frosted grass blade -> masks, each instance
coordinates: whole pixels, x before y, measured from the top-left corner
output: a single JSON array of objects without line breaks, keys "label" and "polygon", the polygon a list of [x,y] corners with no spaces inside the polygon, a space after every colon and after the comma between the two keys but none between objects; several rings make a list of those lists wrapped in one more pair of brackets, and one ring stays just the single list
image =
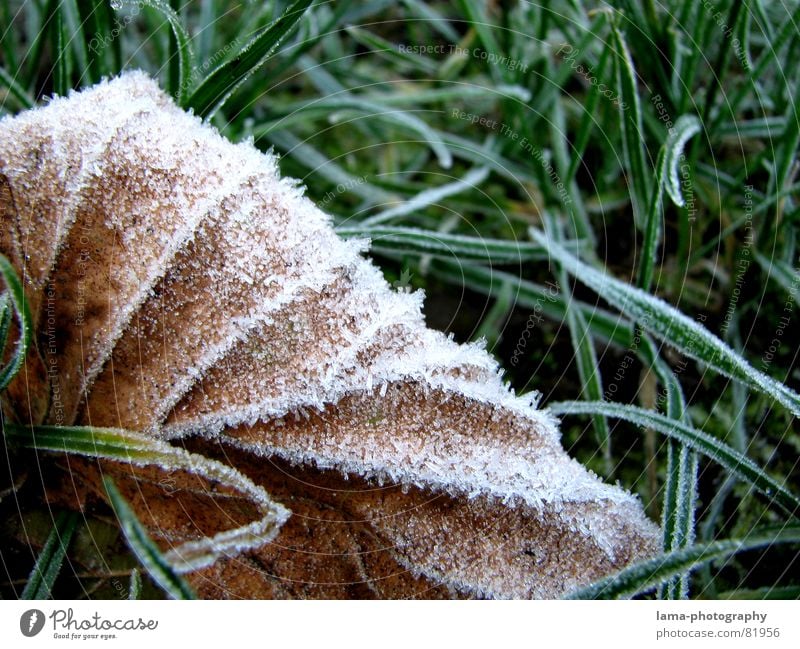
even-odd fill
[{"label": "frosted grass blade", "polygon": [[104,477],[103,482],[111,504],[118,519],[122,531],[130,548],[151,577],[164,591],[171,599],[196,599],[196,595],[184,580],[178,575],[150,537],[110,478]]},{"label": "frosted grass blade", "polygon": [[790,526],[776,532],[756,530],[743,539],[731,539],[696,545],[660,556],[650,560],[633,565],[616,574],[570,594],[567,599],[601,599],[628,598],[654,588],[677,575],[713,561],[727,559],[740,552],[784,544],[800,544],[800,526]]},{"label": "frosted grass blade", "polygon": [[755,369],[740,355],[702,326],[662,300],[585,264],[539,230],[532,228],[530,232],[534,241],[548,248],[551,254],[566,270],[652,334],[692,358],[728,377],[744,383],[753,389],[775,399],[794,414],[800,417],[800,395],[771,377]]},{"label": "frosted grass blade", "polygon": [[705,433],[682,422],[636,406],[604,402],[565,401],[552,404],[548,407],[554,415],[590,415],[599,414],[624,420],[646,428],[650,428],[672,439],[679,441],[716,462],[750,484],[758,491],[792,515],[800,517],[800,498],[780,482],[770,476],[758,465],[728,445]]}]

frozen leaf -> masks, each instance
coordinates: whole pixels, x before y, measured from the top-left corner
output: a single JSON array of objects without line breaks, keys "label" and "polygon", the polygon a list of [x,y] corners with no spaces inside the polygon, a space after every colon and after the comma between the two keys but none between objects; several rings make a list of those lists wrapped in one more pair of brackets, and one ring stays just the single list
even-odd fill
[{"label": "frozen leaf", "polygon": [[[555,419],[504,385],[497,363],[478,345],[460,345],[424,325],[421,294],[391,290],[378,269],[362,257],[364,242],[337,239],[327,216],[311,203],[294,181],[279,176],[274,158],[246,143],[231,144],[194,116],[179,111],[145,74],[132,73],[0,123],[0,162],[15,208],[3,210],[3,251],[17,266],[29,294],[46,373],[47,423],[118,427],[189,445],[241,470],[294,513],[275,539],[257,549],[231,548],[220,561],[187,576],[200,594],[215,597],[399,597],[418,596],[555,597],[658,551],[660,534],[631,493],[601,482],[563,452]],[[183,488],[179,507],[149,469],[104,463],[156,539],[167,547],[190,540],[203,527],[211,534],[249,519],[242,502],[217,497],[211,484]],[[98,486],[96,464],[72,466]],[[32,383],[12,394],[42,394]]]}]

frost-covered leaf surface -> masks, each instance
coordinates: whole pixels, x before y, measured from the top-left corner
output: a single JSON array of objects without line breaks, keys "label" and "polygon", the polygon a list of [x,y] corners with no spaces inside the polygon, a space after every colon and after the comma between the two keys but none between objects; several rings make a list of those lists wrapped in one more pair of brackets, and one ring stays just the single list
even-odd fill
[{"label": "frost-covered leaf surface", "polygon": [[[556,422],[529,397],[517,397],[505,386],[495,361],[479,345],[460,345],[424,325],[421,295],[394,291],[364,256],[365,241],[338,239],[329,222],[291,179],[279,178],[275,160],[247,143],[231,144],[198,119],[177,109],[147,76],[129,74],[0,123],[0,172],[7,178],[14,209],[3,209],[3,251],[22,277],[48,378],[11,394],[33,394],[49,403],[43,423],[112,427],[192,446],[240,469],[293,513],[278,535],[257,548],[226,548],[216,563],[186,576],[200,595],[219,597],[432,597],[436,596],[557,597],[658,552],[660,533],[631,494],[601,482],[563,452]],[[109,471],[162,550],[239,525],[252,516],[245,501],[216,492],[214,481],[170,483],[156,469],[107,461],[74,466],[86,476],[87,496],[102,496],[100,473]],[[18,402],[14,413],[29,411]]]}]

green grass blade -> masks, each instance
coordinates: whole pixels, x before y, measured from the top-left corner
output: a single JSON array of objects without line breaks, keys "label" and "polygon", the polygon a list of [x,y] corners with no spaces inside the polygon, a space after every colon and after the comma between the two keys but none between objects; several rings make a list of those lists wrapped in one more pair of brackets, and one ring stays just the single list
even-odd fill
[{"label": "green grass blade", "polygon": [[269,135],[275,130],[285,128],[293,123],[306,123],[311,115],[328,118],[333,110],[346,110],[364,112],[371,118],[379,119],[402,127],[419,136],[421,141],[426,143],[436,155],[442,167],[449,168],[452,164],[452,155],[442,138],[422,120],[411,113],[369,101],[365,98],[344,96],[346,97],[329,97],[316,101],[306,102],[292,109],[288,120],[279,119],[266,126],[253,129],[253,135],[257,138]]},{"label": "green grass blade", "polygon": [[79,19],[89,53],[88,67],[87,74],[84,81],[86,85],[100,81],[101,78],[111,76],[121,68],[121,48],[118,34],[114,35],[114,13],[108,0],[78,0]]},{"label": "green grass blade", "polygon": [[616,574],[596,582],[569,595],[567,599],[600,599],[629,598],[652,589],[674,577],[692,569],[716,560],[726,560],[738,553],[783,544],[800,544],[800,526],[789,526],[777,532],[756,530],[743,539],[731,539],[696,545],[632,565]]},{"label": "green grass blade", "polygon": [[391,42],[367,30],[354,26],[350,26],[345,30],[355,41],[377,54],[402,67],[410,68],[432,76],[438,69],[438,64],[421,55],[402,49]]},{"label": "green grass blade", "polygon": [[20,327],[20,336],[14,354],[10,360],[0,371],[0,393],[4,390],[19,371],[24,363],[26,355],[32,344],[32,319],[21,283],[13,267],[6,257],[0,254],[0,274],[4,281]]},{"label": "green grass blade", "polygon": [[138,569],[134,568],[131,572],[130,578],[129,593],[128,600],[139,600],[141,597],[141,590],[142,586],[141,575]]},{"label": "green grass blade", "polygon": [[754,251],[754,255],[759,265],[767,276],[774,281],[778,283],[796,304],[800,305],[800,272],[784,262],[778,259],[770,259],[758,251]]},{"label": "green grass blade", "polygon": [[[573,152],[570,164],[565,179],[566,183],[572,182],[585,152],[591,133],[598,124],[596,112],[600,97],[599,83],[592,85],[585,105],[573,147]],[[605,46],[603,50],[595,73],[597,78],[602,79],[605,73],[605,69],[611,52],[610,46]]]},{"label": "green grass blade", "polygon": [[702,127],[701,123],[694,115],[684,115],[679,117],[669,135],[665,147],[665,156],[664,163],[666,171],[665,178],[665,189],[675,205],[683,208],[686,204],[681,191],[681,183],[679,173],[679,168],[684,158],[684,148],[689,139],[701,131]]},{"label": "green grass blade", "polygon": [[592,402],[570,401],[551,404],[550,409],[554,415],[592,415],[599,414],[624,420],[645,428],[650,428],[668,437],[684,444],[716,462],[751,485],[755,489],[777,504],[793,516],[800,516],[800,499],[751,460],[721,441],[680,421],[668,418],[655,412],[634,406],[607,402]]},{"label": "green grass blade", "polygon": [[562,294],[554,296],[543,286],[521,278],[516,274],[496,270],[480,265],[441,260],[436,260],[431,266],[431,272],[438,278],[448,283],[464,287],[482,294],[498,297],[500,289],[507,284],[512,287],[515,302],[520,308],[539,309],[544,315],[558,322],[564,321],[570,308],[580,309],[595,338],[616,344],[623,349],[632,345],[632,324],[627,320],[595,306],[576,300],[567,301]]},{"label": "green grass blade", "polygon": [[639,269],[638,280],[639,287],[646,291],[650,290],[653,280],[657,254],[661,239],[663,212],[663,197],[664,179],[666,175],[666,160],[667,156],[666,149],[662,147],[656,165],[656,174],[653,193],[647,210]]},{"label": "green grass blade", "polygon": [[122,496],[110,478],[104,476],[103,481],[111,505],[116,515],[123,533],[129,546],[141,564],[156,584],[170,597],[174,599],[196,599],[195,593],[183,579],[175,572],[170,564],[149,536],[131,508]]},{"label": "green grass blade", "polygon": [[371,225],[365,224],[336,227],[336,231],[342,238],[370,238],[373,248],[406,253],[428,254],[439,257],[466,260],[481,261],[494,264],[520,263],[524,261],[546,259],[546,251],[539,246],[530,242],[519,242],[496,239],[481,238],[410,227]]},{"label": "green grass blade", "polygon": [[466,191],[473,190],[488,177],[489,171],[487,167],[478,167],[472,169],[462,177],[452,182],[420,192],[409,200],[389,208],[364,220],[364,225],[372,227],[397,218],[417,213],[432,205],[436,205],[445,198]]},{"label": "green grass blade", "polygon": [[617,83],[619,95],[622,99],[618,107],[623,145],[626,178],[631,197],[634,221],[640,229],[644,228],[649,192],[647,184],[651,176],[647,162],[642,123],[642,114],[637,85],[637,78],[631,55],[618,23],[618,18],[612,21],[612,40],[616,54]]},{"label": "green grass blade", "polygon": [[220,108],[242,83],[269,59],[280,45],[294,30],[303,16],[314,0],[295,0],[279,18],[246,45],[235,57],[221,65],[205,78],[182,104],[184,108],[193,109],[196,114],[204,118],[209,118]]},{"label": "green grass blade", "polygon": [[532,228],[530,232],[534,241],[548,248],[551,254],[566,270],[652,334],[692,358],[728,377],[744,383],[753,389],[772,397],[796,415],[800,416],[800,395],[771,377],[755,369],[741,356],[702,326],[662,300],[587,265],[539,230]]},{"label": "green grass blade", "polygon": [[[673,551],[686,547],[695,540],[695,502],[697,493],[698,455],[684,444],[671,440],[667,440],[667,453],[666,480],[662,513],[663,547],[666,552]],[[642,334],[642,345],[639,350],[643,363],[653,369],[665,393],[664,402],[667,417],[688,424],[685,399],[680,383],[674,373],[661,358],[654,342],[646,334]],[[688,596],[689,574],[683,574],[666,582],[660,589],[660,596],[664,599],[680,599]],[[657,405],[661,406],[662,399],[658,398]]]},{"label": "green grass blade", "polygon": [[[175,54],[177,58],[177,78],[173,80],[173,74],[170,75],[169,91],[180,105],[184,104],[192,82],[192,73],[195,61],[190,38],[179,16],[166,0],[128,0],[131,4],[140,5],[152,8],[166,20],[171,28],[172,35],[171,42],[174,38]],[[172,67],[175,63],[171,56],[168,64]]]},{"label": "green grass blade", "polygon": [[13,309],[8,292],[3,292],[0,296],[0,355],[4,351],[7,343],[13,316]]},{"label": "green grass blade", "polygon": [[63,12],[60,6],[56,11],[55,22],[53,33],[53,44],[54,70],[53,89],[55,93],[60,96],[66,96],[70,87],[69,70],[69,50],[67,46],[69,39],[65,37],[65,28]]},{"label": "green grass blade", "polygon": [[351,174],[334,161],[328,158],[322,153],[307,143],[302,141],[288,131],[277,131],[270,134],[265,138],[315,174],[325,178],[335,185],[340,186],[360,197],[371,204],[378,204],[397,201],[396,195],[369,182],[363,177],[357,177]]},{"label": "green grass blade", "polygon": [[148,436],[120,429],[67,426],[38,426],[33,428],[5,423],[4,432],[10,443],[42,451],[65,452],[131,463],[138,466],[155,465],[164,470],[183,470],[234,488],[252,501],[262,513],[262,518],[237,528],[221,532],[212,537],[185,543],[166,554],[167,558],[178,572],[186,572],[208,566],[226,552],[237,552],[249,548],[259,547],[274,537],[288,516],[287,510],[270,499],[265,490],[231,467]]},{"label": "green grass blade", "polygon": [[61,512],[57,517],[54,525],[37,560],[20,597],[25,600],[40,600],[52,598],[52,589],[61,570],[66,553],[79,519],[78,514],[67,512]]},{"label": "green grass blade", "polygon": [[25,109],[33,107],[35,103],[33,99],[28,93],[4,67],[0,65],[0,87],[6,87],[9,93],[19,104],[21,108]]}]

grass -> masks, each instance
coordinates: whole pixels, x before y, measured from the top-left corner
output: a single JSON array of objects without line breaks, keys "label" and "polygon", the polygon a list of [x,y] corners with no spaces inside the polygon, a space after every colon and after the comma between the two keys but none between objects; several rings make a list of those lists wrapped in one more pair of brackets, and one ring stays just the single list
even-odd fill
[{"label": "grass", "polygon": [[[541,3],[366,1],[266,3],[54,1],[0,1],[3,29],[0,44],[0,107],[10,115],[67,89],[83,87],[122,69],[142,68],[157,76],[178,102],[208,119],[233,141],[253,137],[259,147],[280,151],[283,172],[303,179],[310,196],[332,215],[341,236],[371,236],[374,257],[389,279],[426,289],[429,324],[451,330],[460,341],[484,336],[518,392],[538,391],[563,414],[564,446],[592,469],[640,494],[650,514],[665,523],[664,556],[587,590],[582,596],[647,594],[665,597],[793,596],[799,594],[796,559],[800,439],[793,418],[800,413],[798,347],[791,339],[797,325],[799,298],[797,150],[800,136],[798,67],[800,3],[722,0],[709,5],[688,0],[666,0],[660,3],[556,1]],[[24,312],[18,288],[5,265],[1,324]],[[4,380],[18,369],[28,343],[23,335],[1,376]],[[532,314],[544,316],[521,353],[519,339]],[[1,532],[25,551],[24,522]],[[4,594],[17,594],[7,560]],[[43,565],[51,566],[53,545],[46,540]]]}]

